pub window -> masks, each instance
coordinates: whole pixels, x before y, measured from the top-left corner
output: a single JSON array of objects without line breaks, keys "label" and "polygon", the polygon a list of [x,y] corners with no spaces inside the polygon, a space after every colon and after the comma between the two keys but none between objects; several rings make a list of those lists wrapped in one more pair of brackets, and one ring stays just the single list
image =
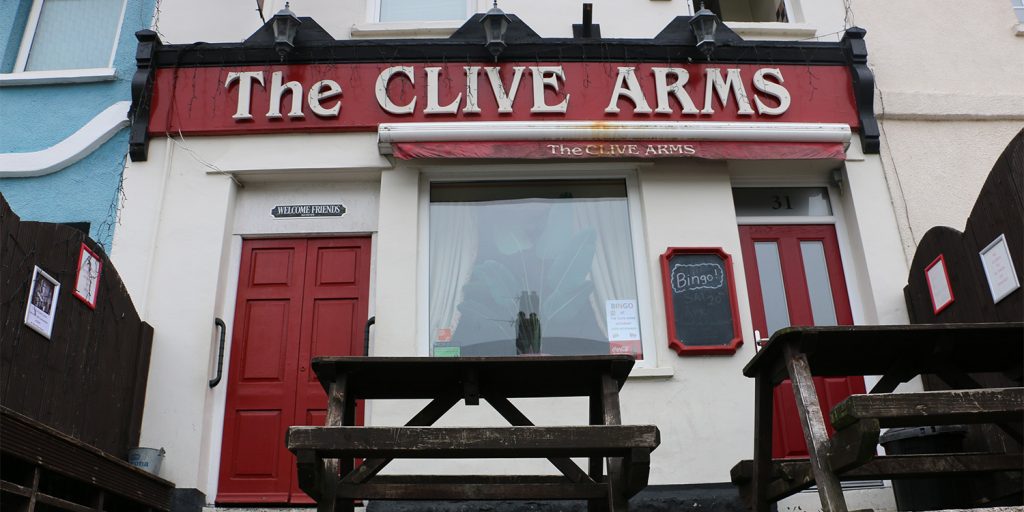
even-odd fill
[{"label": "pub window", "polygon": [[126,0],[35,0],[27,20],[15,68],[15,72],[103,68],[111,67],[121,20]]},{"label": "pub window", "polygon": [[[792,22],[792,10],[790,4],[792,0],[705,0],[704,5],[718,15],[725,22]],[[693,0],[695,11],[700,8],[700,0]]]},{"label": "pub window", "polygon": [[470,12],[470,2],[466,0],[378,0],[377,6],[378,12],[377,21],[382,22],[438,21],[447,21],[454,20],[461,21],[466,20]]},{"label": "pub window", "polygon": [[430,188],[429,221],[429,330],[431,356],[511,356],[529,354],[574,355],[626,353],[642,358],[639,306],[633,244],[625,180],[552,180],[433,183]]},{"label": "pub window", "polygon": [[1024,23],[1024,0],[1011,0],[1012,6],[1017,18],[1020,23]]}]

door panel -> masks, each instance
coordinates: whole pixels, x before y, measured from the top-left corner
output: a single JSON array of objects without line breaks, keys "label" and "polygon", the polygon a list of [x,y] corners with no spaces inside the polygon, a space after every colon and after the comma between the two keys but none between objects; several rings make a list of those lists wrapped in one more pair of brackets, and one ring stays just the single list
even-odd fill
[{"label": "door panel", "polygon": [[[739,226],[754,327],[766,338],[780,328],[788,326],[805,326],[852,325],[852,317],[835,230],[832,225],[788,225],[784,226]],[[807,457],[807,451],[791,386],[788,380],[776,387],[773,423],[773,457]],[[833,406],[853,393],[864,393],[863,377],[846,378],[814,378],[829,434],[833,432],[827,416]]]},{"label": "door panel", "polygon": [[366,238],[246,240],[243,245],[231,351],[220,475],[217,503],[250,503],[307,504],[312,502],[297,486],[295,459],[285,447],[285,436],[288,425],[323,425],[326,413],[326,395],[308,365],[313,355],[358,355],[362,353],[362,330],[368,311],[370,240]]},{"label": "door panel", "polygon": [[[363,328],[368,315],[368,301],[370,269],[370,240],[366,238],[345,238],[341,239],[311,239],[308,244],[305,295],[303,306],[302,339],[299,356],[299,375],[294,424],[323,426],[326,415],[327,396],[315,375],[308,367],[311,357],[326,355],[363,355]],[[297,479],[293,476],[291,503],[314,503],[298,487]],[[357,424],[362,424],[362,403],[356,411]],[[292,473],[296,471],[293,458]]]}]

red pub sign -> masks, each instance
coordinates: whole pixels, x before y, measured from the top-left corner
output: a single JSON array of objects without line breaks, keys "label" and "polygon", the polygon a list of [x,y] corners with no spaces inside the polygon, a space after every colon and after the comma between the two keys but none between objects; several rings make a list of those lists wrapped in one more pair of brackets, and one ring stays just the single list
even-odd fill
[{"label": "red pub sign", "polygon": [[[838,65],[687,63],[562,62],[452,63],[313,64],[222,67],[164,68],[156,70],[149,134],[217,134],[272,133],[304,131],[377,131],[380,124],[400,123],[526,121],[586,121],[599,130],[601,122],[628,121],[665,121],[755,123],[836,123],[856,130],[859,125],[849,68]],[[589,148],[585,145],[578,149],[558,147],[544,151],[592,152],[637,151],[633,148]]]}]

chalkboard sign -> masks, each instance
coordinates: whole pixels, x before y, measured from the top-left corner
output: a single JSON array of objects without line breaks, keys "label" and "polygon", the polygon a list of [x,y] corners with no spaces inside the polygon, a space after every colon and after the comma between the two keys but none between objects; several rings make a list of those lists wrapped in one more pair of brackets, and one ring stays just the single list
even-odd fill
[{"label": "chalkboard sign", "polygon": [[661,257],[665,300],[670,346],[680,355],[733,354],[742,342],[740,331],[731,257],[719,248],[669,248]]}]

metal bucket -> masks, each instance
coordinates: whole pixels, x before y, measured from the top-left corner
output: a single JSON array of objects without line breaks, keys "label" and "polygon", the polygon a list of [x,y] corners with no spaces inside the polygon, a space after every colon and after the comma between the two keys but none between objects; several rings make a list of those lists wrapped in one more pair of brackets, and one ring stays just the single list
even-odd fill
[{"label": "metal bucket", "polygon": [[143,447],[138,447],[129,449],[128,462],[132,465],[155,475],[159,474],[160,468],[166,452],[163,448],[158,449]]}]

